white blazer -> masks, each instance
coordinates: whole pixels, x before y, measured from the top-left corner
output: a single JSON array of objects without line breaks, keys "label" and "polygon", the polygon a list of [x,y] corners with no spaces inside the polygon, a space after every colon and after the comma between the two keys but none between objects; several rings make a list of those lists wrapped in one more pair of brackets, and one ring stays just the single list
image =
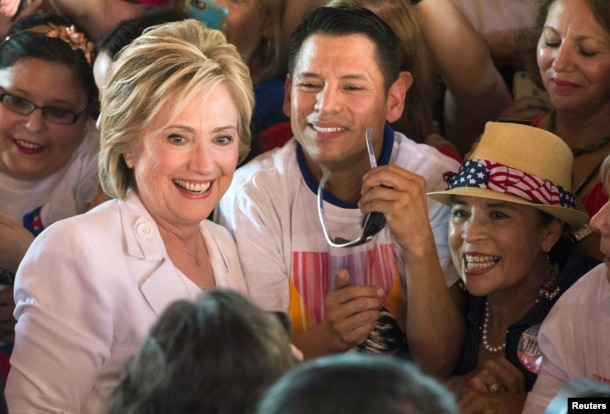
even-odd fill
[{"label": "white blazer", "polygon": [[[56,412],[67,413],[103,413],[105,399],[115,386],[126,359],[135,352],[151,326],[170,303],[179,299],[195,299],[201,290],[173,265],[155,223],[137,196],[132,191],[126,201],[112,200],[85,214],[57,222],[45,230],[34,241],[23,260],[17,274],[14,293],[16,305],[14,316],[17,320],[15,344],[5,393],[10,413]],[[247,293],[235,243],[230,235],[223,227],[206,220],[200,226],[210,257],[217,286],[231,288]]]}]

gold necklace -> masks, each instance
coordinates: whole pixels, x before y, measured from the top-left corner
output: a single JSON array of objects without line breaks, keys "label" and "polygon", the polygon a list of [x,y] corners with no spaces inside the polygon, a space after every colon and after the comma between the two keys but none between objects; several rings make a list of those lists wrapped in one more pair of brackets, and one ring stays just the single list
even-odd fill
[{"label": "gold necklace", "polygon": [[201,260],[199,256],[199,238],[196,243],[196,254],[194,255],[192,254],[188,251],[180,247],[176,246],[177,247],[182,251],[190,256],[195,259],[195,263],[197,267],[200,267],[201,265]]},{"label": "gold necklace", "polygon": [[196,248],[195,263],[197,267],[200,267],[201,265],[201,261],[199,257],[199,243],[197,242]]}]

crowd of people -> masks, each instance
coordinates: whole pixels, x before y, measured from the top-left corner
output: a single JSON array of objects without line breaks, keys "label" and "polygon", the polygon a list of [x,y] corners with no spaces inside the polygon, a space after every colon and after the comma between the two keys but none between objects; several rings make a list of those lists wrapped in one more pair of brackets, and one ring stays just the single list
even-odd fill
[{"label": "crowd of people", "polygon": [[543,413],[547,406],[565,405],[574,381],[594,393],[610,382],[610,354],[605,346],[610,330],[610,3],[604,0],[524,0],[519,2],[450,0],[145,0],[3,0],[0,4],[0,290],[0,373],[3,389],[0,412],[132,413],[295,413]]}]

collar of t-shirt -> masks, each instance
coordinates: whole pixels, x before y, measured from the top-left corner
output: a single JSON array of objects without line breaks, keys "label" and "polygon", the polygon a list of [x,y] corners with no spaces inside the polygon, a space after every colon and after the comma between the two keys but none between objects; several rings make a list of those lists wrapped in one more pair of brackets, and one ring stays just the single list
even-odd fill
[{"label": "collar of t-shirt", "polygon": [[[296,146],[296,156],[300,171],[308,188],[315,194],[317,193],[319,183],[308,169],[303,150],[301,145],[297,141]],[[390,162],[395,136],[394,131],[388,122],[384,127],[384,132],[383,145],[381,155],[378,161],[378,165],[386,165]],[[324,191],[323,197],[325,201],[343,208],[358,208],[356,203],[345,203],[328,191]]]}]

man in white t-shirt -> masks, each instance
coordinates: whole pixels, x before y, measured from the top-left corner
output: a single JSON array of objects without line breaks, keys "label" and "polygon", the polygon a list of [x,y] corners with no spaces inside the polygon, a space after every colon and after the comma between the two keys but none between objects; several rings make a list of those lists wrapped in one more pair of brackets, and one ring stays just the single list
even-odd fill
[{"label": "man in white t-shirt", "polygon": [[[293,139],[280,149],[263,155],[237,170],[233,183],[220,205],[218,219],[234,233],[251,299],[267,309],[288,311],[292,323],[294,343],[303,351],[306,358],[351,350],[371,352],[409,353],[427,373],[441,377],[452,371],[461,347],[464,324],[452,292],[457,299],[457,274],[452,265],[447,242],[448,208],[426,197],[426,192],[445,188],[443,173],[457,170],[459,164],[431,147],[413,142],[388,126],[402,114],[405,95],[411,83],[410,73],[399,76],[400,60],[399,41],[386,24],[368,10],[323,7],[310,14],[294,32],[291,39],[284,111],[291,116]],[[362,213],[382,212],[386,224],[369,241],[346,243],[362,239]],[[364,136],[370,127],[375,161],[381,166],[372,169]],[[330,173],[324,189],[317,198],[318,188],[326,171]]]}]

